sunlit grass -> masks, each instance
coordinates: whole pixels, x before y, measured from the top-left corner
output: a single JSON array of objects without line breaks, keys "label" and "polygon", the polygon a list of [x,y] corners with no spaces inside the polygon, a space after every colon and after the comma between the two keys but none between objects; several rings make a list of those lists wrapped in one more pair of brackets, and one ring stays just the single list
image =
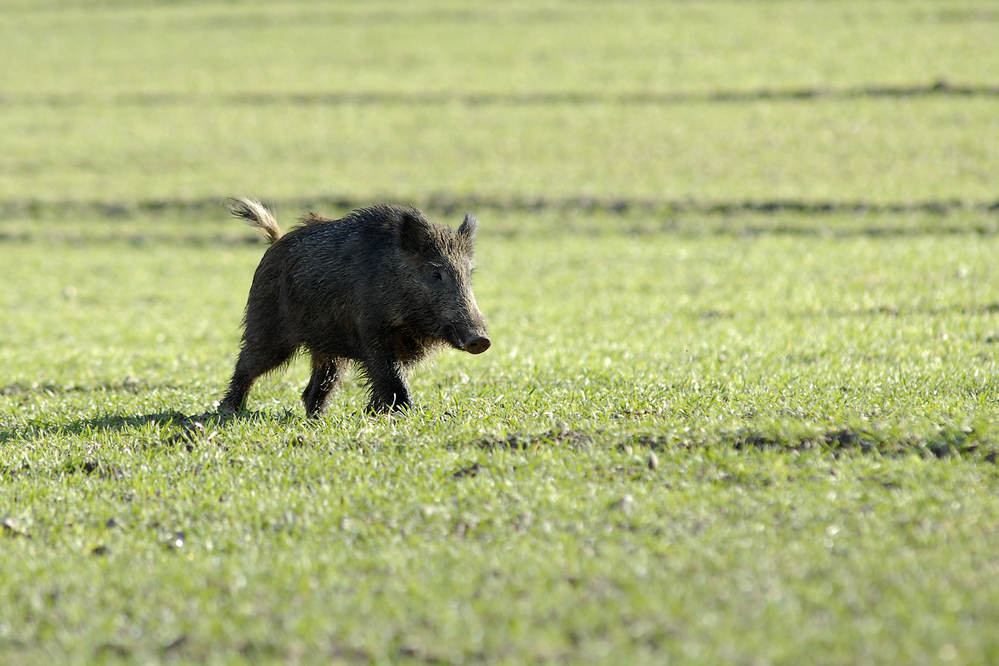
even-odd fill
[{"label": "sunlit grass", "polygon": [[287,658],[306,648],[353,659],[605,656],[607,649],[636,661],[673,657],[708,662],[749,652],[770,660],[823,648],[832,660],[907,658],[952,649],[977,662],[997,649],[986,628],[997,619],[988,577],[994,573],[997,425],[995,244],[991,237],[815,238],[543,233],[509,239],[483,231],[476,290],[495,344],[479,358],[446,351],[413,373],[416,407],[404,418],[370,418],[355,376],[318,422],[305,419],[298,396],[308,371],[302,361],[260,382],[251,397],[252,416],[226,421],[210,414],[232,368],[242,301],[262,245],[8,244],[3,257],[19,290],[6,292],[3,407],[4,587],[14,594],[6,650],[30,658],[43,643],[81,660],[109,650],[136,658],[218,659],[233,651]]},{"label": "sunlit grass", "polygon": [[[977,2],[542,3],[84,2],[11,0],[0,14],[5,69],[0,114],[0,663],[134,662],[487,663],[999,663],[999,467],[999,283],[996,191],[995,12]],[[494,345],[482,356],[443,351],[413,371],[414,406],[404,417],[368,417],[363,383],[352,371],[322,419],[307,420],[299,397],[309,371],[304,357],[257,383],[244,416],[223,418],[214,411],[233,369],[247,289],[264,246],[211,202],[240,193],[272,199],[286,228],[306,200],[426,202],[435,218],[455,225],[468,206],[481,220],[474,287]],[[877,85],[918,87],[919,95],[872,94]],[[936,80],[979,86],[964,95]]]}]

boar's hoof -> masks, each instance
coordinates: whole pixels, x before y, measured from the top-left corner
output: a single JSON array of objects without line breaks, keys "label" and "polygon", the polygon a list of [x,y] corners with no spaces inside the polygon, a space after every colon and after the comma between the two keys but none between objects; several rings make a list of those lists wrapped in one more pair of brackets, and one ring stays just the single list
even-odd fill
[{"label": "boar's hoof", "polygon": [[472,354],[478,354],[487,350],[491,344],[489,338],[482,336],[474,336],[463,343],[462,350]]}]

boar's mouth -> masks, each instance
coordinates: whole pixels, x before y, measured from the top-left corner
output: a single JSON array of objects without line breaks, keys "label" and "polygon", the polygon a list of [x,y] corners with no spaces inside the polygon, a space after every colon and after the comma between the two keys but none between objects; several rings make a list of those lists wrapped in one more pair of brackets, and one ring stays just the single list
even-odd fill
[{"label": "boar's mouth", "polygon": [[454,325],[448,325],[445,330],[445,338],[450,345],[455,348],[473,354],[478,354],[487,350],[490,346],[491,342],[484,330],[462,330]]}]

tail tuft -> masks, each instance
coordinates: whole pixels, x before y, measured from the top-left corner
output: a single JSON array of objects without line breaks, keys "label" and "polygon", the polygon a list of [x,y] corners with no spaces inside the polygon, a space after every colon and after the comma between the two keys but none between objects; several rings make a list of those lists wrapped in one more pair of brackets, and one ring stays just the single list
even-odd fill
[{"label": "tail tuft", "polygon": [[271,245],[282,237],[282,233],[272,213],[262,204],[256,200],[248,198],[231,198],[226,200],[230,212],[235,217],[242,220],[249,225],[260,230],[265,236]]}]

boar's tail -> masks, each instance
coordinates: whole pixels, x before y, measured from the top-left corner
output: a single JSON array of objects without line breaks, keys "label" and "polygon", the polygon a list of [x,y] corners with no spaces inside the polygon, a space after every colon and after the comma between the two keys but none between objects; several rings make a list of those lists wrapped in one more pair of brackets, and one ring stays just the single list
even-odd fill
[{"label": "boar's tail", "polygon": [[233,216],[260,230],[271,244],[281,238],[282,233],[272,213],[260,202],[249,198],[231,198],[226,201],[230,211]]}]

